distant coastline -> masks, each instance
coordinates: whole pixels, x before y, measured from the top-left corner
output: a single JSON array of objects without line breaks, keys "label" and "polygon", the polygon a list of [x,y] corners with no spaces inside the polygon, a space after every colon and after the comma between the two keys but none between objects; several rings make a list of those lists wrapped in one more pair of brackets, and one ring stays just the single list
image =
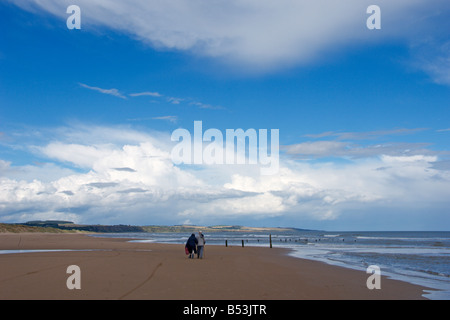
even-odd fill
[{"label": "distant coastline", "polygon": [[32,232],[55,233],[77,233],[81,232],[88,233],[128,233],[132,232],[153,233],[163,233],[167,232],[176,233],[189,233],[201,231],[210,233],[217,232],[266,232],[307,231],[307,229],[303,229],[279,227],[251,227],[232,225],[203,226],[187,225],[175,225],[171,226],[155,225],[140,226],[128,225],[88,225],[76,224],[70,221],[50,220],[40,220],[38,221],[30,221],[23,223],[0,223],[0,233],[15,233]]}]

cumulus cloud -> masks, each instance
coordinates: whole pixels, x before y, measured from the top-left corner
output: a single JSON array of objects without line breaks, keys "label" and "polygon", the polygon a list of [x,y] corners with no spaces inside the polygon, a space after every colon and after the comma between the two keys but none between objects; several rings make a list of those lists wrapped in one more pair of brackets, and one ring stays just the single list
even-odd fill
[{"label": "cumulus cloud", "polygon": [[[195,54],[238,64],[241,68],[245,66],[266,69],[306,62],[332,54],[336,48],[344,47],[349,44],[369,42],[395,38],[411,40],[424,33],[437,20],[433,15],[433,8],[446,8],[448,4],[445,0],[399,0],[395,1],[381,0],[376,2],[382,9],[382,31],[375,35],[366,28],[367,7],[373,3],[367,0],[357,0],[337,1],[331,0],[309,1],[287,0],[274,1],[270,0],[220,0],[212,2],[207,0],[165,0],[141,1],[135,0],[124,2],[120,0],[95,1],[77,0],[82,12],[83,28],[105,27],[125,33],[156,48],[191,52]],[[15,4],[32,11],[45,11],[67,20],[66,8],[74,1],[66,0],[15,0]]]},{"label": "cumulus cloud", "polygon": [[152,132],[141,132],[124,127],[74,126],[54,130],[59,133],[57,141],[43,141],[43,146],[27,146],[31,153],[47,159],[45,164],[33,164],[18,166],[4,160],[0,160],[0,220],[13,222],[47,218],[70,220],[82,223],[129,223],[144,224],[167,223],[176,224],[188,220],[194,223],[221,223],[238,219],[253,219],[282,218],[291,223],[305,218],[317,221],[330,221],[339,218],[349,210],[359,210],[361,215],[377,206],[412,208],[421,208],[427,213],[436,204],[445,204],[450,198],[450,172],[437,155],[427,154],[402,155],[381,153],[376,156],[359,157],[345,163],[333,162],[301,162],[281,156],[279,174],[262,177],[257,166],[253,165],[186,165],[174,166],[170,155],[172,144],[169,134]]},{"label": "cumulus cloud", "polygon": [[59,163],[68,163],[74,167],[83,167],[87,173],[66,172],[50,181],[44,182],[36,179],[35,170],[27,177],[22,175],[22,180],[15,179],[11,171],[24,170],[20,167],[16,168],[12,167],[10,163],[2,162],[2,169],[0,206],[3,218],[8,216],[20,221],[24,216],[30,217],[34,211],[40,216],[44,212],[65,212],[77,217],[77,221],[82,220],[86,221],[112,219],[117,215],[125,216],[137,211],[145,215],[144,207],[148,210],[160,202],[164,202],[176,195],[177,187],[188,188],[201,187],[202,183],[194,176],[180,170],[171,163],[169,153],[156,147],[148,141],[143,141],[136,145],[121,145],[115,143],[107,146],[85,145],[67,143],[60,141],[40,148],[41,155]]}]

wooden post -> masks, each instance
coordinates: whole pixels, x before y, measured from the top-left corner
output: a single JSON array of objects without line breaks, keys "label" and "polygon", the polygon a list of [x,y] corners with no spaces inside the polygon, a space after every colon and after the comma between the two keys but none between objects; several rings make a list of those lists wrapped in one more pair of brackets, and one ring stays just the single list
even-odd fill
[{"label": "wooden post", "polygon": [[225,240],[225,244],[227,248],[228,247],[227,240]]},{"label": "wooden post", "polygon": [[242,240],[242,247],[244,247],[244,240]]},{"label": "wooden post", "polygon": [[272,242],[271,233],[269,236],[270,248],[272,248]]}]

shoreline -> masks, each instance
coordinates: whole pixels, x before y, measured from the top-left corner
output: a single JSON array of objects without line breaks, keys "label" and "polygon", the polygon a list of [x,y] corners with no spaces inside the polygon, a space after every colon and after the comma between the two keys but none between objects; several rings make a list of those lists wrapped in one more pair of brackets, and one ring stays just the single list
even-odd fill
[{"label": "shoreline", "polygon": [[[32,300],[36,299],[51,300],[81,299],[94,300],[148,299],[155,300],[374,300],[428,300],[422,295],[432,289],[381,276],[381,290],[369,290],[365,284],[370,275],[362,271],[331,265],[324,262],[289,256],[290,249],[258,247],[224,247],[212,245],[205,247],[205,260],[188,259],[184,252],[184,245],[170,244],[129,242],[127,238],[113,238],[93,237],[85,234],[5,233],[0,235],[0,250],[75,250],[4,254],[0,254],[0,299]],[[69,275],[65,269],[70,265],[79,265],[81,272],[81,290],[69,290],[65,284]]]},{"label": "shoreline", "polygon": [[[336,257],[332,248],[301,245],[299,245],[293,243],[302,240],[291,237],[288,243],[287,239],[283,242],[274,242],[274,248],[286,248],[290,250],[288,255],[294,257],[314,261],[318,261],[333,266],[337,266],[359,271],[365,271],[370,265],[378,265],[378,261],[379,263],[381,274],[389,278],[428,288],[423,296],[430,300],[448,300],[450,297],[450,288],[447,282],[443,279],[439,269],[431,271],[426,266],[422,266],[422,270],[417,264],[411,265],[406,265],[403,261],[403,265],[396,264],[394,268],[390,263],[396,263],[394,260],[382,262],[376,257],[372,257],[372,263],[366,263],[369,259],[365,261],[345,259],[343,256]],[[245,246],[256,247],[269,247],[268,237],[247,237],[244,235],[241,239],[232,237],[228,244],[230,246],[241,246],[241,241],[245,238]],[[134,238],[131,242],[173,244],[179,244],[183,242],[179,239],[175,239],[172,234],[167,238],[151,237],[152,239],[145,237],[137,236],[131,234],[127,235]],[[333,239],[339,237],[349,240],[347,237],[355,236],[352,234],[362,232],[353,232],[350,236],[343,232],[339,232],[339,234],[314,235],[308,244],[314,244],[314,238],[320,239],[320,236],[324,236],[326,241],[327,237]],[[213,234],[210,234],[213,240],[208,242],[209,246],[213,245],[224,246],[223,240],[227,238],[215,238]],[[383,243],[382,247],[370,246],[366,248],[370,252],[377,252],[381,248],[385,248]],[[375,235],[368,235],[356,238],[372,239]],[[107,234],[99,235],[92,235],[93,236],[107,237]],[[337,242],[334,241],[327,242],[332,246]],[[115,238],[120,238],[120,234],[111,236]],[[306,244],[308,235],[303,235]],[[347,242],[352,247],[353,241]],[[397,239],[409,239],[407,238],[394,238]],[[394,250],[399,250],[396,246]],[[399,252],[400,256],[404,253]],[[294,240],[291,245],[292,238]],[[382,232],[384,237],[385,232]],[[395,235],[398,237],[402,235]]]}]

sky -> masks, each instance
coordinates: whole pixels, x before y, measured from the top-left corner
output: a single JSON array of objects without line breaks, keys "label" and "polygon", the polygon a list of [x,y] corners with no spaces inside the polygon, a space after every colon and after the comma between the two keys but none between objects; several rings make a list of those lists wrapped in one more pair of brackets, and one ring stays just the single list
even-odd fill
[{"label": "sky", "polygon": [[[0,3],[0,222],[7,223],[54,219],[86,224],[171,225],[178,224],[267,226],[330,230],[450,230],[450,3],[446,0],[309,1],[291,0],[154,0],[150,1],[88,0],[7,0]],[[227,129],[279,130],[279,165],[275,174],[261,175],[261,164],[174,164],[172,151],[177,142],[170,139],[177,128],[194,134],[194,121],[202,121],[203,132],[214,128],[225,135]],[[366,9],[375,3],[380,9],[381,29],[369,29],[366,24],[373,14]],[[73,13],[66,10],[71,4],[80,7],[80,29],[68,29],[67,22]]]}]

